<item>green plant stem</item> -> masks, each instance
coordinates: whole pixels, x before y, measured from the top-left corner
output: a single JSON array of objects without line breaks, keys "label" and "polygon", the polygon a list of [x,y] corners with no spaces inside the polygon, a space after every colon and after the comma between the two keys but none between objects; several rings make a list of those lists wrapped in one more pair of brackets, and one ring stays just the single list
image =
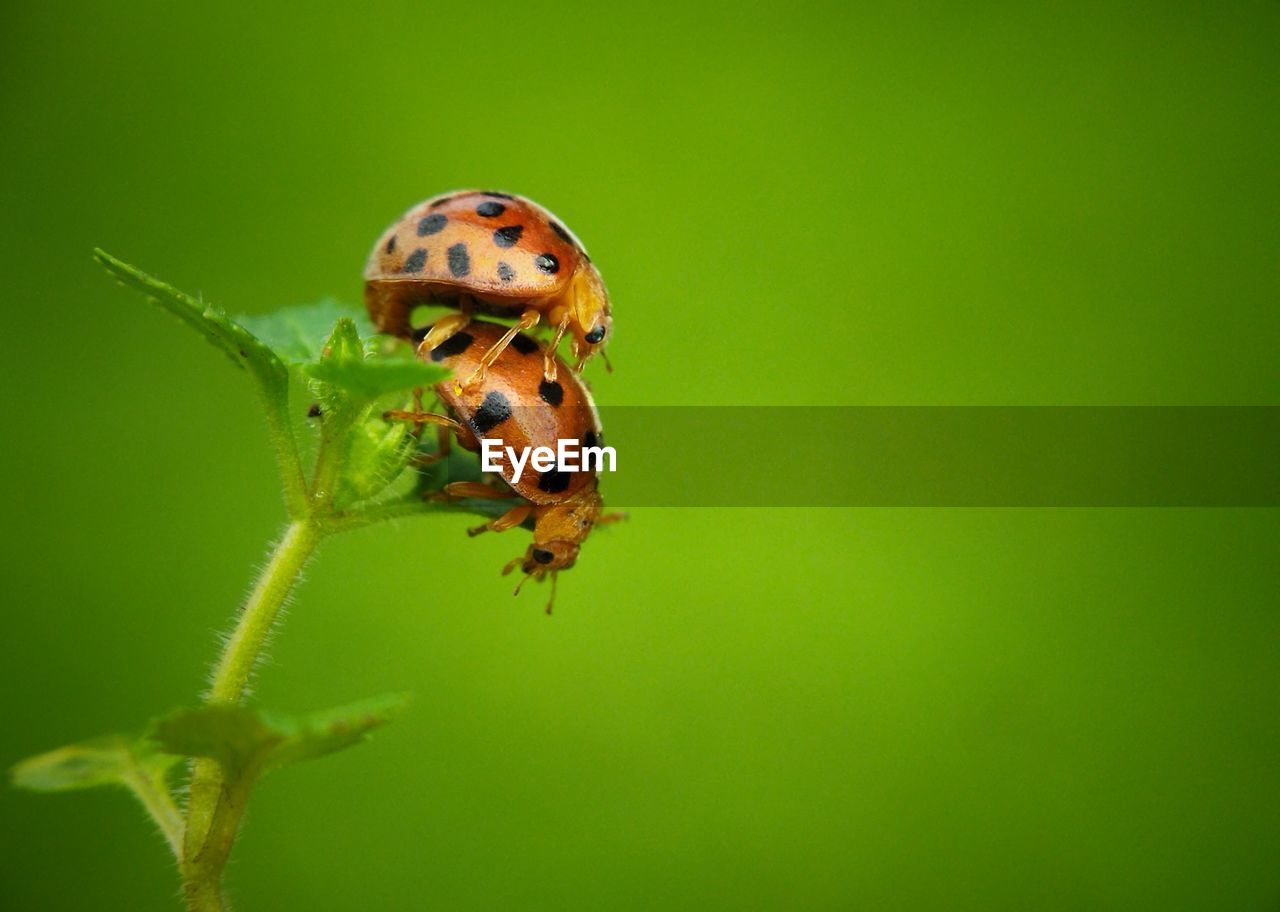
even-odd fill
[{"label": "green plant stem", "polygon": [[498,518],[511,507],[502,501],[489,502],[463,498],[455,501],[443,500],[426,500],[419,493],[412,494],[372,506],[335,515],[326,525],[326,531],[331,533],[348,531],[383,522],[430,515],[437,516],[446,513],[455,513],[481,516],[487,519]]},{"label": "green plant stem", "polygon": [[[254,777],[249,771],[243,772],[233,781],[228,781],[216,760],[200,759],[194,762],[190,785],[181,863],[184,892],[190,912],[220,912],[225,908],[221,894],[221,877],[232,848]],[[253,671],[280,610],[323,535],[321,522],[313,517],[292,521],[273,553],[246,602],[216,668],[206,703],[237,703],[243,699]]]},{"label": "green plant stem", "polygon": [[138,764],[134,763],[125,773],[123,781],[139,800],[158,826],[175,857],[180,860],[182,856],[183,828],[183,819],[163,779],[157,781],[147,774]]},{"label": "green plant stem", "polygon": [[310,493],[312,511],[322,514],[329,514],[333,510],[339,475],[342,469],[348,443],[347,435],[358,419],[358,412],[352,408],[333,410],[322,425],[320,444],[317,454]]},{"label": "green plant stem", "polygon": [[235,628],[227,641],[214,674],[206,702],[239,702],[244,695],[255,665],[280,609],[323,534],[319,523],[314,519],[305,519],[292,522],[275,548],[269,562],[262,572],[242,610]]},{"label": "green plant stem", "polygon": [[[222,892],[222,877],[239,829],[258,770],[250,768],[241,771],[234,781],[226,780],[217,761],[202,759],[195,762],[191,788],[187,835],[181,867],[184,894],[190,912],[224,912],[226,907]],[[197,802],[208,807],[208,822],[197,847],[191,838],[192,812]]]},{"label": "green plant stem", "polygon": [[262,384],[255,384],[266,416],[269,435],[276,459],[289,518],[297,519],[305,515],[308,507],[308,496],[306,480],[296,438],[289,423],[287,386],[283,391],[268,388]]},{"label": "green plant stem", "polygon": [[448,511],[463,512],[447,501],[430,502],[425,500],[420,494],[412,493],[404,497],[370,507],[339,514],[329,521],[327,529],[333,532],[348,531],[381,522]]}]

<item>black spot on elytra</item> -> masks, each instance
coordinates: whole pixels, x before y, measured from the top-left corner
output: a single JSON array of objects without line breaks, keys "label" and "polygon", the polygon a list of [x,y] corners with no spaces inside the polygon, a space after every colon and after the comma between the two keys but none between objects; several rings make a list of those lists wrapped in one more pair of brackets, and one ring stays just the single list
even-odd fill
[{"label": "black spot on elytra", "polygon": [[531,554],[536,562],[543,564],[548,564],[554,560],[554,554],[548,550],[542,549],[534,549]]},{"label": "black spot on elytra", "polygon": [[449,247],[447,251],[448,268],[454,277],[464,277],[470,273],[470,260],[467,248],[464,243],[458,243]]},{"label": "black spot on elytra", "polygon": [[453,357],[466,351],[475,339],[471,334],[459,331],[431,350],[430,357],[433,362],[438,362],[447,357]]},{"label": "black spot on elytra", "polygon": [[480,407],[471,418],[470,423],[474,431],[478,434],[483,435],[510,418],[512,413],[508,400],[501,392],[493,391],[487,394]]},{"label": "black spot on elytra", "polygon": [[548,274],[553,274],[557,272],[559,268],[559,261],[552,253],[544,253],[539,255],[535,259],[535,266],[542,272]]},{"label": "black spot on elytra", "polygon": [[575,242],[572,236],[561,224],[556,221],[552,220],[548,223],[554,233],[567,243],[571,245],[576,246]]},{"label": "black spot on elytra", "polygon": [[419,220],[416,231],[419,237],[435,234],[442,230],[446,225],[448,220],[445,215],[438,213],[433,213]]},{"label": "black spot on elytra", "polygon": [[392,235],[387,241],[384,248],[385,254],[392,254],[396,248],[397,239],[395,235]]},{"label": "black spot on elytra", "polygon": [[405,261],[400,272],[407,273],[418,273],[422,271],[424,267],[427,254],[427,250],[420,247],[413,251]]},{"label": "black spot on elytra", "polygon": [[548,381],[544,379],[540,381],[539,390],[539,394],[543,401],[554,407],[559,407],[563,401],[564,391],[563,387],[559,381]]},{"label": "black spot on elytra", "polygon": [[508,200],[513,200],[517,198],[514,195],[495,191],[486,190],[482,191],[478,191],[483,195]]},{"label": "black spot on elytra", "polygon": [[523,226],[519,225],[511,225],[496,229],[493,233],[493,238],[494,242],[498,247],[505,248],[509,248],[515,245],[519,241],[523,231]]},{"label": "black spot on elytra", "polygon": [[475,210],[478,215],[488,218],[500,216],[507,209],[504,204],[492,201],[487,201],[479,204]]},{"label": "black spot on elytra", "polygon": [[547,493],[558,493],[568,489],[572,476],[556,467],[543,473],[539,479],[538,488]]},{"label": "black spot on elytra", "polygon": [[594,430],[588,430],[584,435],[582,439],[582,443],[584,447],[595,447],[599,445],[599,439]]},{"label": "black spot on elytra", "polygon": [[538,351],[538,345],[533,339],[523,334],[518,334],[511,340],[511,347],[524,356]]},{"label": "black spot on elytra", "polygon": [[497,265],[497,275],[503,283],[508,283],[514,280],[516,274],[512,267],[505,262],[500,261]]}]

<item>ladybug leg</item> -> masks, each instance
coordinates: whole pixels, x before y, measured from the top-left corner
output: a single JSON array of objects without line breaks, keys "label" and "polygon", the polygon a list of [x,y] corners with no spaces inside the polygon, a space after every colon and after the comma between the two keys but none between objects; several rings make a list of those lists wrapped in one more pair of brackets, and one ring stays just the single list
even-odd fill
[{"label": "ladybug leg", "polygon": [[520,525],[527,519],[533,508],[532,504],[524,503],[514,507],[501,516],[487,523],[467,530],[468,535],[473,537],[487,531],[502,532]]},{"label": "ladybug leg", "polygon": [[539,311],[529,308],[524,311],[517,323],[513,326],[488,350],[479,363],[472,374],[460,388],[470,386],[483,379],[487,370],[508,346],[513,338],[521,331],[532,328],[540,322],[541,316]]},{"label": "ladybug leg", "polygon": [[436,321],[418,347],[419,355],[426,356],[433,349],[437,347],[462,330],[472,321],[472,306],[469,298],[464,298],[461,303],[461,310],[447,315]]},{"label": "ladybug leg", "polygon": [[417,467],[425,468],[447,458],[451,451],[452,429],[440,424],[437,428],[437,446],[434,453],[426,454],[420,454],[414,457],[413,462]]},{"label": "ladybug leg", "polygon": [[[423,400],[423,389],[419,387],[414,389],[413,394],[413,413],[421,413],[425,411]],[[415,438],[420,439],[424,423],[416,423],[411,432]]]},{"label": "ladybug leg", "polygon": [[[586,355],[579,358],[574,369],[575,373],[581,374],[583,368],[591,356]],[[597,352],[603,360],[605,364],[607,373],[613,373],[613,369],[608,357],[603,351]]]},{"label": "ladybug leg", "polygon": [[602,514],[594,520],[594,525],[607,525],[622,521],[628,520],[630,515],[625,512],[616,511],[610,513]]},{"label": "ladybug leg", "polygon": [[554,602],[556,597],[558,573],[553,570],[550,575],[551,581],[551,587],[550,596],[545,608],[545,612],[548,616],[552,614]]},{"label": "ladybug leg", "polygon": [[418,426],[425,424],[432,424],[447,428],[455,432],[460,432],[465,429],[459,422],[446,416],[419,410],[388,410],[383,413],[384,420],[404,421],[411,422]]},{"label": "ladybug leg", "polygon": [[446,483],[440,490],[424,493],[424,499],[437,502],[450,503],[459,498],[466,498],[490,500],[510,499],[518,496],[512,491],[481,482],[463,481]]},{"label": "ladybug leg", "polygon": [[494,486],[477,482],[460,481],[446,484],[442,490],[447,495],[451,497],[461,497],[479,499],[508,499],[516,496],[514,492],[500,489]]},{"label": "ladybug leg", "polygon": [[544,377],[547,382],[555,382],[557,375],[557,369],[555,357],[556,352],[568,328],[571,318],[571,313],[567,311],[559,322],[554,335],[544,352]]}]

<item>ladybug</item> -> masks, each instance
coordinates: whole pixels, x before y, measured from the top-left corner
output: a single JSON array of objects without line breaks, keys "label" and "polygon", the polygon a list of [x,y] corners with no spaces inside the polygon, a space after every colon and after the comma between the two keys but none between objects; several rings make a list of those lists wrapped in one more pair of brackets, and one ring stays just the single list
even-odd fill
[{"label": "ladybug", "polygon": [[601,351],[611,330],[610,304],[603,280],[580,241],[549,211],[526,198],[494,191],[462,190],[433,197],[409,209],[376,241],[364,271],[366,307],[379,331],[410,337],[409,314],[420,303],[448,303],[459,311],[436,322],[421,344],[424,353],[438,347],[469,324],[473,311],[518,319],[515,326],[504,333],[475,363],[466,386],[479,381],[519,331],[531,329],[545,320],[555,331],[543,361],[544,378],[551,382],[556,376],[555,352],[566,332],[571,333],[578,372],[589,358]]},{"label": "ladybug", "polygon": [[[581,446],[600,446],[603,440],[598,413],[586,385],[567,369],[557,380],[545,379],[538,343],[523,333],[510,334],[504,326],[474,320],[435,347],[425,348],[431,328],[417,332],[422,356],[451,369],[456,375],[475,369],[501,339],[511,334],[510,346],[501,350],[481,381],[461,388],[448,379],[433,388],[449,414],[443,415],[422,411],[388,411],[386,418],[439,426],[437,452],[426,461],[435,461],[449,454],[451,437],[468,450],[479,452],[484,438],[521,451],[528,446],[556,448],[559,440],[578,440]],[[575,565],[581,545],[595,525],[620,520],[621,514],[603,514],[596,471],[567,472],[555,467],[540,472],[526,464],[518,479],[511,459],[502,459],[500,473],[504,487],[474,482],[456,482],[445,485],[442,496],[518,500],[510,510],[492,521],[468,530],[472,536],[488,531],[502,532],[533,520],[533,540],[524,555],[511,561],[503,569],[504,575],[519,565],[528,578],[540,581],[550,575],[554,600],[556,574]]]}]

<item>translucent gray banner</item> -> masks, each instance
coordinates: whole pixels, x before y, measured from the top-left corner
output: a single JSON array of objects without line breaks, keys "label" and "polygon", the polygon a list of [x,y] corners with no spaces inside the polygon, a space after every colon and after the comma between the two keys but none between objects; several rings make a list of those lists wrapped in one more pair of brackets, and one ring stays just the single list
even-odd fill
[{"label": "translucent gray banner", "polygon": [[1280,506],[1280,407],[607,407],[600,409],[605,443],[617,451],[617,471],[601,476],[600,489],[611,506],[712,506],[784,507],[808,506],[1037,507]]}]

